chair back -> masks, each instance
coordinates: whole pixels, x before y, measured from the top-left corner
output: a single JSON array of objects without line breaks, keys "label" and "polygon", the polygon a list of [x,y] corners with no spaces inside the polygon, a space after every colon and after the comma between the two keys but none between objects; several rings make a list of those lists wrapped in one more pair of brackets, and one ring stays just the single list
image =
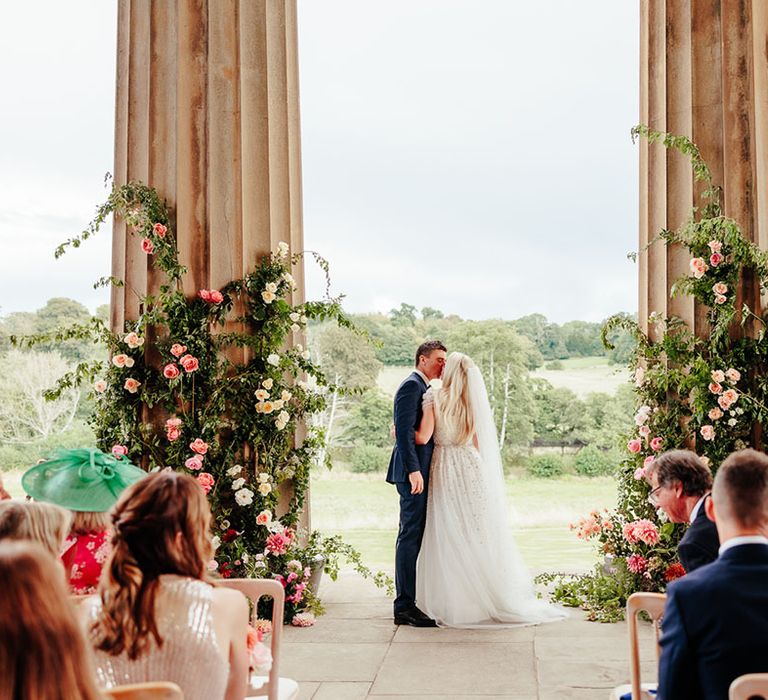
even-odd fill
[{"label": "chair back", "polygon": [[219,585],[235,589],[244,594],[253,604],[252,622],[256,621],[258,602],[262,596],[272,597],[273,603],[271,624],[270,647],[272,658],[272,663],[267,682],[258,688],[250,690],[248,697],[261,696],[267,696],[268,700],[279,700],[279,654],[283,623],[284,601],[285,594],[283,586],[277,581],[273,579],[226,579],[219,581]]},{"label": "chair back", "polygon": [[731,684],[729,690],[729,700],[750,700],[753,698],[760,698],[760,700],[764,700],[768,699],[768,673],[755,673],[753,674],[745,674],[735,679]]},{"label": "chair back", "polygon": [[168,682],[149,682],[147,683],[142,683],[119,686],[104,691],[106,696],[111,700],[183,700],[183,693],[180,687],[174,683]]},{"label": "chair back", "polygon": [[667,595],[659,593],[634,593],[629,597],[626,607],[626,614],[628,625],[630,652],[630,678],[633,698],[639,698],[643,697],[641,688],[640,663],[637,614],[642,611],[646,612],[651,618],[655,635],[657,664],[660,654],[659,640],[660,630],[660,622],[663,615]]}]

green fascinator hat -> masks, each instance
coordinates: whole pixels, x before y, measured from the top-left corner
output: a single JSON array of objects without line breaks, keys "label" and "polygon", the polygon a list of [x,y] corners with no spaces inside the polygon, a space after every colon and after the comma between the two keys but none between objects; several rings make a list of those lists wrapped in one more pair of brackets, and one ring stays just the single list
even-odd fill
[{"label": "green fascinator hat", "polygon": [[146,472],[130,463],[126,458],[103,453],[96,448],[60,449],[50,459],[31,468],[22,475],[21,483],[26,493],[36,500],[51,503],[73,511],[96,512],[106,512],[113,506],[124,489],[145,476]]}]

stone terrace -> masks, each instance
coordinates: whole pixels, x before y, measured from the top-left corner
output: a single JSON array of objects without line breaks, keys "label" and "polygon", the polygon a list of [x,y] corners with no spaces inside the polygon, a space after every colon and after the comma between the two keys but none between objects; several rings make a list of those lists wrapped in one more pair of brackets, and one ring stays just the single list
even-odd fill
[{"label": "stone terrace", "polygon": [[[490,631],[400,628],[392,624],[391,601],[371,584],[350,573],[343,573],[335,583],[325,576],[320,590],[328,612],[311,629],[286,628],[281,655],[281,674],[300,682],[300,700],[348,700],[368,698],[382,700],[426,698],[433,700],[484,698],[503,698],[507,700],[606,700],[615,685],[629,681],[627,623],[601,624],[587,622],[580,611],[572,611],[568,621],[540,626]],[[642,625],[643,682],[656,681],[651,625]]]}]

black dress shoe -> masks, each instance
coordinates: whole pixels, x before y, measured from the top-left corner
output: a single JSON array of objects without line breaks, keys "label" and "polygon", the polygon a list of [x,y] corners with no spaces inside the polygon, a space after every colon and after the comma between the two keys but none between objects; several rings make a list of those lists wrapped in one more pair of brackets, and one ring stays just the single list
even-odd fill
[{"label": "black dress shoe", "polygon": [[397,625],[408,625],[416,627],[437,627],[437,623],[416,607],[415,606],[407,610],[395,613],[394,618],[394,623]]}]

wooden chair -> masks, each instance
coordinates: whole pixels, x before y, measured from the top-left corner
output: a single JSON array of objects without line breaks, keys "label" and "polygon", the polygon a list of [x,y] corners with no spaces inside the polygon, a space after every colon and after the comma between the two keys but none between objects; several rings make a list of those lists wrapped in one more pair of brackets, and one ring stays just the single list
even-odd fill
[{"label": "wooden chair", "polygon": [[168,682],[149,682],[145,683],[133,684],[120,686],[104,691],[105,695],[111,700],[183,700],[183,693],[179,686],[174,683]]},{"label": "wooden chair", "polygon": [[273,599],[272,620],[272,631],[270,637],[270,647],[272,658],[272,665],[268,676],[252,676],[250,680],[250,687],[247,697],[256,697],[265,696],[270,700],[292,700],[298,696],[298,684],[291,679],[279,677],[280,644],[283,625],[284,599],[285,593],[281,584],[273,579],[226,579],[219,582],[220,585],[238,590],[246,596],[253,604],[252,623],[257,619],[257,607],[259,599],[263,596],[269,596]]},{"label": "wooden chair", "polygon": [[729,700],[751,700],[752,698],[768,699],[768,673],[754,673],[743,675],[735,679],[731,684],[729,690]]},{"label": "wooden chair", "polygon": [[659,593],[635,593],[630,596],[627,602],[626,609],[630,650],[630,684],[615,687],[611,695],[611,700],[618,700],[623,695],[631,691],[632,700],[649,700],[656,697],[647,692],[656,688],[655,684],[641,684],[638,627],[637,614],[644,610],[651,618],[655,635],[656,659],[658,664],[660,653],[659,643],[660,629],[660,622],[663,615],[667,595]]}]

